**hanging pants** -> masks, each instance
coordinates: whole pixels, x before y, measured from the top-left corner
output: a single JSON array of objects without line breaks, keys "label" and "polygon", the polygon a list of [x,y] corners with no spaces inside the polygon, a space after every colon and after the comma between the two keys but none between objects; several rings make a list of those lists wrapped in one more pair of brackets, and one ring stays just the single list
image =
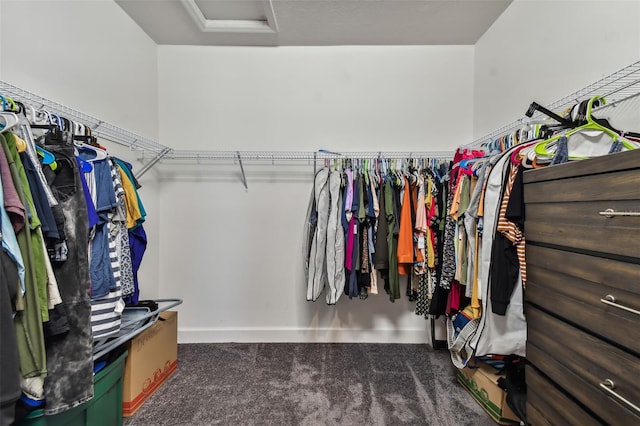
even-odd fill
[{"label": "hanging pants", "polygon": [[68,320],[69,332],[62,338],[54,340],[46,347],[48,374],[45,380],[46,415],[53,415],[83,403],[93,397],[93,342],[90,323],[90,285],[88,255],[88,219],[87,208],[70,134],[65,134],[67,141],[57,145],[49,144],[45,147],[56,156],[57,170],[56,176],[51,184],[52,189],[62,208],[64,214],[68,253],[67,260],[63,262],[54,262],[53,267]]},{"label": "hanging pants", "polygon": [[19,290],[19,280],[17,266],[5,251],[0,248],[0,342],[2,342],[0,346],[0,425],[6,425],[13,424],[15,415],[15,403],[20,396],[21,391],[16,331],[14,326],[12,312],[12,301],[14,301]]}]

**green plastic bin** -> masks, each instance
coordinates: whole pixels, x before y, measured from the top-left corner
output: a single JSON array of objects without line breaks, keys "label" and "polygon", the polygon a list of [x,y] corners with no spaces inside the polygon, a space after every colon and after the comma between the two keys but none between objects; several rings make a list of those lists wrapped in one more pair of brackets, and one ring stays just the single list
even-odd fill
[{"label": "green plastic bin", "polygon": [[127,353],[126,351],[94,376],[94,398],[76,407],[52,416],[43,416],[43,410],[37,410],[31,413],[24,419],[15,425],[20,426],[119,426],[123,424],[122,409],[122,386],[124,369]]}]

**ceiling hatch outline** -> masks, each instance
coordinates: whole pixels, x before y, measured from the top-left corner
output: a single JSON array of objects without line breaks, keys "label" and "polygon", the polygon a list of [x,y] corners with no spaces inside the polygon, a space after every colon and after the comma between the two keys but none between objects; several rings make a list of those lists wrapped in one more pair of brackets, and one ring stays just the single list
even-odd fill
[{"label": "ceiling hatch outline", "polygon": [[195,0],[181,0],[182,4],[194,21],[201,32],[226,33],[236,33],[278,34],[278,26],[271,0],[264,0],[263,3],[266,20],[217,19],[207,19]]}]

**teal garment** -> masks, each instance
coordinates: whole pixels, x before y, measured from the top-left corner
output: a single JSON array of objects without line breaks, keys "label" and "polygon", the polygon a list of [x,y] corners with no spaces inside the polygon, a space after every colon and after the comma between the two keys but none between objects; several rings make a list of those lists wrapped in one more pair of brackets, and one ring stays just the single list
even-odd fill
[{"label": "teal garment", "polygon": [[388,231],[387,242],[389,250],[389,264],[388,291],[390,299],[392,302],[400,298],[400,289],[398,268],[397,251],[398,235],[393,231],[396,227],[396,219],[394,211],[394,205],[395,203],[393,193],[394,191],[390,179],[386,181],[384,190],[385,202],[385,213],[387,218],[389,233]]},{"label": "teal garment", "polygon": [[[42,311],[39,300],[34,253],[34,248],[41,244],[38,239],[38,233],[33,229],[34,223],[38,223],[34,208],[30,217],[30,225],[24,227],[16,235],[25,266],[25,292],[23,300],[23,310],[18,312],[14,319],[16,330],[21,375],[25,378],[37,377],[46,375],[46,357],[44,339]],[[15,186],[21,201],[30,210],[34,204],[28,204],[27,189],[29,188],[24,173],[22,174],[23,180],[19,172],[20,162],[15,160],[19,156],[14,142],[8,143],[4,136],[0,134],[0,143],[5,152]]]}]

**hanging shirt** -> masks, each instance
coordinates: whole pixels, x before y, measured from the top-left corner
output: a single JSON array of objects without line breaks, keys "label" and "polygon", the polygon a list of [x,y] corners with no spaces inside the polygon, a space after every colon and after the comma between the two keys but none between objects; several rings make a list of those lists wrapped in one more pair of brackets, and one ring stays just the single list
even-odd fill
[{"label": "hanging shirt", "polygon": [[[44,236],[47,240],[58,241],[60,237],[55,219],[51,207],[48,202],[45,189],[39,177],[38,170],[42,172],[38,165],[34,164],[26,153],[21,153],[20,157],[29,185],[36,210],[41,222],[41,229]],[[49,184],[45,184],[47,188]]]},{"label": "hanging shirt", "polygon": [[133,294],[135,290],[133,278],[131,257],[129,240],[129,236],[126,225],[126,208],[124,198],[124,190],[121,183],[119,169],[115,162],[110,162],[111,175],[118,205],[110,217],[110,219],[118,230],[116,240],[116,251],[120,264],[120,278],[123,296],[127,296]]},{"label": "hanging shirt", "polygon": [[[125,191],[125,198],[127,206],[127,225],[128,229],[141,225],[145,220],[147,214],[143,204],[137,191],[139,185],[134,177],[128,164],[117,159],[113,159],[120,168],[121,177],[122,184]],[[131,225],[134,216],[135,218],[135,224]],[[130,212],[133,217],[128,217]]]},{"label": "hanging shirt", "polygon": [[[85,173],[79,173],[78,175],[80,180],[83,191],[84,198],[86,203],[88,219],[88,226],[90,230],[98,223],[99,219],[91,193],[87,182],[85,177]],[[80,160],[76,158],[78,168],[80,168]]]},{"label": "hanging shirt", "polygon": [[[25,267],[16,236],[16,232],[20,231],[24,226],[25,222],[25,210],[19,198],[9,170],[9,166],[4,150],[0,149],[0,176],[2,183],[0,190],[0,204],[4,207],[1,211],[2,241],[2,247],[11,259],[15,262],[18,274],[21,293],[24,294],[25,290]],[[11,196],[7,197],[8,192]]]},{"label": "hanging shirt", "polygon": [[347,216],[347,222],[349,222],[351,218],[353,201],[353,195],[354,187],[353,189],[354,182],[353,177],[353,173],[351,169],[346,169],[345,172],[347,178],[345,194],[345,209]]},{"label": "hanging shirt", "polygon": [[[19,114],[20,123],[18,127],[18,131],[23,140],[26,147],[25,152],[30,159],[32,163],[36,165],[35,169],[37,176],[37,178],[42,186],[46,198],[50,206],[57,206],[58,202],[53,194],[51,189],[48,184],[46,178],[40,165],[39,157],[36,150],[35,146],[34,138],[32,133],[30,124],[24,115]],[[19,137],[14,135],[17,139]]]},{"label": "hanging shirt", "polygon": [[396,210],[395,190],[392,188],[391,179],[388,179],[385,185],[385,201],[384,201],[388,223],[388,232],[387,241],[389,253],[389,266],[388,281],[385,287],[392,302],[400,298],[399,280],[397,255],[398,241],[398,229],[396,217],[397,217]]},{"label": "hanging shirt", "polygon": [[405,183],[405,189],[403,193],[403,198],[400,216],[400,226],[398,238],[397,258],[398,266],[398,273],[401,275],[410,275],[412,270],[414,260],[413,245],[413,227],[411,219],[411,213],[410,192],[409,182],[406,177],[402,177]]},{"label": "hanging shirt", "polygon": [[[509,247],[504,250],[515,251],[518,261],[523,289],[526,284],[525,238],[521,229],[513,222],[506,218],[506,213],[511,194],[520,166],[512,163],[510,169],[505,186],[503,198],[498,216],[497,229],[514,247]],[[518,280],[517,272],[510,275],[511,280],[501,279],[496,279],[500,276],[492,277],[492,306],[494,313],[503,314],[506,310],[512,291]]]},{"label": "hanging shirt", "polygon": [[125,192],[125,202],[127,214],[127,228],[130,229],[134,228],[143,217],[139,204],[137,201],[137,196],[133,184],[124,170],[120,166],[120,176],[123,188]]},{"label": "hanging shirt", "polygon": [[386,200],[384,187],[387,185],[384,182],[380,189],[379,206],[382,216],[379,218],[376,231],[375,246],[375,268],[381,271],[389,270],[389,251],[388,240],[389,220],[386,209]]}]

